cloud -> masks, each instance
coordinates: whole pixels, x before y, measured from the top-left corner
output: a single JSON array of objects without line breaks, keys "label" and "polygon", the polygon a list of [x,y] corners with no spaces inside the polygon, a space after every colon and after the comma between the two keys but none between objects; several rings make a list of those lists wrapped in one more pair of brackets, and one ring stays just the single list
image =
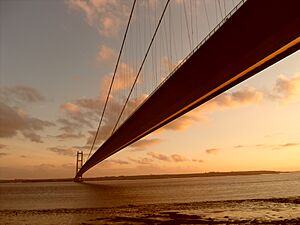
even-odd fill
[{"label": "cloud", "polygon": [[169,156],[167,155],[155,152],[149,152],[146,154],[150,156],[154,159],[161,160],[159,161],[172,162],[183,162],[188,161],[190,160],[186,157],[182,155],[178,154],[173,154]]},{"label": "cloud", "polygon": [[258,103],[262,101],[264,96],[263,92],[259,91],[252,87],[246,87],[246,88],[229,93],[224,93],[216,97],[210,101],[204,104],[201,108],[203,110],[211,111],[220,109],[221,108],[228,108],[240,106],[249,104]]},{"label": "cloud", "polygon": [[177,162],[181,162],[188,161],[188,159],[184,156],[177,154],[173,154],[172,156],[171,154],[171,159],[172,157],[173,161]]},{"label": "cloud", "polygon": [[272,92],[260,91],[252,87],[248,87],[235,91],[228,93],[224,93],[218,96],[194,110],[173,121],[162,128],[166,130],[184,130],[192,124],[196,122],[202,122],[208,120],[203,116],[201,116],[201,112],[210,111],[214,111],[222,109],[237,107],[252,104],[256,104],[261,102],[267,97],[272,100],[287,100],[292,98],[300,93],[300,73],[297,73],[290,79],[282,75],[278,77],[278,78]]},{"label": "cloud", "polygon": [[39,143],[43,143],[43,142],[40,135],[39,135],[32,131],[28,130],[23,130],[25,131],[22,131],[23,136],[26,138],[27,138],[33,142]]},{"label": "cloud", "polygon": [[129,161],[114,159],[110,159],[112,160],[105,160],[112,163],[114,164],[125,165],[131,164],[128,162]]},{"label": "cloud", "polygon": [[94,23],[95,17],[95,12],[92,7],[91,8],[87,1],[75,0],[68,0],[70,1],[66,1],[67,5],[72,9],[75,9],[83,12],[84,13],[86,22],[90,25],[92,25]]},{"label": "cloud", "polygon": [[8,153],[0,152],[0,158],[8,155]]},{"label": "cloud", "polygon": [[238,145],[234,146],[234,148],[243,148],[247,146],[244,145]]},{"label": "cloud", "polygon": [[[179,131],[187,129],[193,123],[207,121],[207,117],[202,115],[204,112],[208,112],[235,107],[260,103],[266,96],[270,96],[266,92],[258,90],[252,87],[248,87],[228,93],[223,93],[200,107],[184,115],[161,128],[160,130],[168,130]],[[84,126],[95,129],[93,131],[89,131],[89,136],[87,140],[87,145],[91,145],[94,138],[94,136],[104,102],[106,94],[104,90],[110,85],[112,74],[104,76],[101,83],[101,89],[103,93],[105,93],[93,98],[82,98],[63,104],[61,107],[69,118],[67,123],[66,119],[61,119],[60,123],[65,125],[59,129],[76,136],[73,131]],[[104,141],[111,135],[112,131],[123,105],[122,99],[116,97],[119,93],[126,92],[130,86],[131,82],[130,80],[134,78],[133,74],[134,74],[133,68],[126,64],[121,62],[118,73],[121,71],[127,71],[130,77],[126,82],[117,75],[109,101],[96,142],[97,145],[102,143]],[[127,105],[126,114],[128,115],[149,96],[143,95],[138,98],[130,100]],[[158,140],[149,140],[145,139],[131,145],[133,149],[137,150],[161,142]],[[294,76],[294,78],[289,80],[295,82],[298,80],[298,76]],[[276,85],[282,89],[286,86],[292,86],[290,85]],[[292,85],[293,88],[287,88],[290,90],[294,90],[296,85]]]},{"label": "cloud", "polygon": [[[93,98],[84,98],[75,100],[72,102],[64,103],[61,107],[62,110],[69,119],[62,118],[57,121],[63,125],[60,129],[67,133],[71,133],[78,132],[84,128],[82,127],[93,128],[93,130],[88,131],[87,145],[91,145],[92,144],[102,111],[101,104],[102,106],[105,101],[98,96]],[[99,132],[97,137],[96,144],[99,144],[110,136],[115,125],[117,117],[118,117],[123,106],[123,102],[113,96],[111,96],[105,113],[103,119]],[[138,98],[130,100],[127,105],[126,110],[126,114],[128,114],[134,110],[146,97],[147,96],[143,95]],[[142,147],[146,147],[146,145],[151,145],[160,141],[155,139],[156,140],[143,141],[139,144],[137,143],[133,148]]]},{"label": "cloud", "polygon": [[100,111],[99,109],[102,107],[100,107],[103,103],[103,101],[101,101],[100,97],[96,97],[94,98],[83,98],[75,100],[75,103],[73,103],[77,106],[76,107],[87,109],[87,110]]},{"label": "cloud", "polygon": [[[90,128],[94,128],[98,125],[93,126],[92,124],[97,124],[101,115],[104,104],[108,90],[106,90],[108,86],[109,88],[112,77],[112,74],[104,76],[101,81],[101,85],[100,87],[101,93],[99,96],[88,98],[82,98],[69,102],[67,102],[61,105],[62,110],[69,119],[62,118],[59,122],[65,125],[64,129],[66,130],[72,127],[74,131],[76,125],[74,124],[79,124],[81,127],[86,126]],[[124,63],[120,63],[116,77],[114,81],[113,87],[104,117],[101,129],[104,139],[110,135],[123,106],[125,100],[114,96],[119,96],[118,93],[128,89],[132,84],[134,80],[134,73],[133,68],[128,65]],[[148,95],[142,95],[137,98],[130,99],[126,107],[125,113],[130,114]],[[126,79],[122,79],[125,77],[117,75],[120,73],[126,73]]]},{"label": "cloud", "polygon": [[192,124],[196,122],[203,121],[207,120],[195,111],[190,111],[190,112],[171,122],[163,127],[162,130],[168,130],[181,131],[186,129]]},{"label": "cloud", "polygon": [[223,108],[229,108],[236,107],[249,104],[257,103],[261,102],[264,96],[264,93],[248,86],[247,88],[229,93],[224,93],[211,100],[200,107],[191,111],[161,128],[161,130],[165,130],[182,131],[187,129],[188,127],[196,122],[206,122],[208,119],[204,116],[200,114],[208,111],[214,111],[219,110]]},{"label": "cloud", "polygon": [[[280,149],[284,149],[293,147],[300,146],[300,143],[298,142],[287,142],[289,143],[279,144],[275,144],[267,145],[267,144],[260,146],[265,148]],[[259,147],[258,145],[257,147]]]},{"label": "cloud", "polygon": [[163,161],[171,161],[170,157],[166,155],[154,152],[149,152],[146,154],[152,157],[152,158],[157,159]]},{"label": "cloud", "polygon": [[119,33],[120,27],[127,21],[129,13],[129,8],[126,2],[117,0],[92,0],[88,1],[76,0],[70,0],[66,2],[66,3],[69,8],[75,10],[82,12],[84,15],[85,20],[90,26],[94,27],[98,30],[100,34],[106,37],[110,37],[115,36]]},{"label": "cloud", "polygon": [[239,149],[246,148],[262,149],[271,149],[275,150],[284,149],[288,149],[293,147],[300,146],[300,142],[286,142],[288,143],[276,144],[262,144],[246,145],[237,145],[233,147]]},{"label": "cloud", "polygon": [[161,130],[168,130],[179,131],[186,130],[188,127],[196,122],[206,122],[207,118],[200,114],[206,111],[214,111],[218,110],[222,108],[229,108],[254,103],[258,103],[263,100],[264,93],[257,90],[253,88],[247,87],[247,88],[229,93],[224,93],[220,95],[198,108],[191,111],[161,128]]},{"label": "cloud", "polygon": [[75,157],[76,153],[76,150],[74,148],[64,147],[66,146],[61,147],[60,146],[56,147],[49,147],[48,150],[49,150],[60,155]]},{"label": "cloud", "polygon": [[[136,77],[136,73],[133,67],[130,65],[126,63],[122,62],[120,62],[118,66],[118,69],[116,73],[115,79],[113,84],[112,95],[113,95],[117,92],[131,88],[132,85]],[[105,75],[103,79],[101,81],[101,85],[100,89],[106,91],[107,89],[107,87],[109,87],[113,76],[113,72],[109,74]],[[141,82],[140,80],[137,82]],[[107,92],[104,93],[107,94]]]},{"label": "cloud", "polygon": [[100,33],[107,37],[115,36],[117,35],[121,25],[121,21],[117,16],[111,15],[107,15],[109,16],[102,17],[100,21],[101,21]]},{"label": "cloud", "polygon": [[[107,93],[112,77],[112,72],[102,78],[100,84],[100,95],[95,97],[75,99],[75,100],[62,104],[61,109],[64,114],[57,122],[63,126],[59,129],[66,133],[77,134],[84,128],[92,128],[93,130],[88,132],[87,144],[90,145],[93,141],[95,133],[106,98]],[[133,68],[127,64],[121,62],[119,66],[108,103],[97,138],[96,144],[99,144],[110,136],[115,125],[124,103],[124,99],[119,98],[121,92],[123,96],[124,94],[131,86],[135,78],[135,74]],[[135,108],[141,104],[148,96],[143,94],[136,98],[131,98],[128,102],[125,109],[124,114],[128,115],[132,113]],[[153,141],[143,141],[139,144],[136,144],[136,148],[138,146],[146,145],[146,142],[151,144],[159,140],[153,140]],[[120,125],[124,119],[124,117],[122,117],[118,125]],[[126,73],[126,79],[122,76],[119,75]]]},{"label": "cloud", "polygon": [[[99,10],[103,8],[108,4],[116,5],[117,3],[117,1],[115,0],[90,0],[90,2],[95,8],[99,9]],[[103,10],[105,10],[104,8]]]},{"label": "cloud", "polygon": [[298,96],[300,93],[300,73],[296,73],[293,77],[289,78],[283,75],[280,75],[277,79],[274,87],[272,91],[271,93],[270,91],[269,97],[274,100],[288,101],[294,97]]},{"label": "cloud", "polygon": [[60,134],[53,136],[61,140],[72,139],[86,138],[85,137],[85,135],[81,133],[75,133],[77,134],[73,133],[63,133],[61,134]]},{"label": "cloud", "polygon": [[150,164],[154,161],[153,160],[145,157],[146,158],[133,159],[135,158],[129,158],[129,160],[138,164]]},{"label": "cloud", "polygon": [[270,91],[261,91],[256,89],[252,87],[247,87],[230,93],[226,92],[218,96],[204,104],[198,108],[193,110],[172,122],[163,127],[162,129],[169,130],[179,131],[187,129],[190,125],[196,122],[200,122],[207,121],[207,117],[201,116],[201,113],[206,112],[210,112],[228,108],[238,107],[251,104],[256,104],[261,102],[265,99],[276,100],[280,100],[287,101],[300,94],[300,73],[296,73],[292,78],[288,78],[282,75],[277,78],[274,88]]},{"label": "cloud", "polygon": [[284,148],[285,147],[290,147],[299,146],[300,144],[300,143],[287,143],[283,144],[277,146],[282,147]]},{"label": "cloud", "polygon": [[46,128],[54,125],[53,123],[48,121],[42,120],[37,118],[29,117],[25,112],[18,108],[14,108],[0,102],[0,137],[12,137],[16,135],[18,131],[23,134],[24,137],[29,139],[34,142],[42,142],[41,139],[40,135],[35,132],[39,131],[43,131]]},{"label": "cloud", "polygon": [[76,105],[72,103],[68,103],[70,102],[63,104],[61,107],[62,109],[68,112],[73,113],[80,113],[80,108]]},{"label": "cloud", "polygon": [[76,130],[81,128],[80,124],[73,122],[67,119],[63,119],[61,118],[57,120],[58,123],[62,125],[63,126],[59,128],[59,130],[64,131],[66,133],[74,133]]},{"label": "cloud", "polygon": [[202,163],[204,163],[204,160],[198,159],[192,159],[193,162]]},{"label": "cloud", "polygon": [[89,127],[93,127],[92,126],[90,119],[91,121],[93,114],[92,116],[92,112],[86,112],[88,113],[81,112],[80,107],[77,105],[73,103],[68,102],[62,105],[61,104],[61,109],[66,113],[68,117],[72,119],[78,123],[82,125],[83,124]]},{"label": "cloud", "polygon": [[72,133],[63,133],[61,134],[55,136],[55,137],[62,140],[69,139],[76,139],[83,138],[86,136],[81,133],[76,133],[78,134]]},{"label": "cloud", "polygon": [[232,93],[227,95],[223,95],[223,100],[225,100],[225,102],[222,102],[222,98],[216,100],[219,104],[222,103],[228,105],[243,104],[256,103],[260,102],[263,98],[263,93],[255,89],[256,88],[247,87],[247,88],[233,92]]},{"label": "cloud", "polygon": [[130,165],[131,163],[127,161],[123,160],[115,159],[107,159],[105,160],[98,165],[103,169],[103,168],[107,168],[116,169],[118,168],[118,166]]},{"label": "cloud", "polygon": [[209,148],[211,149],[207,149],[205,150],[207,154],[211,154],[215,155],[218,154],[219,150],[220,149],[214,148]]},{"label": "cloud", "polygon": [[115,62],[117,55],[116,51],[113,49],[105,45],[101,45],[97,55],[97,61],[99,61],[101,63],[111,63]]},{"label": "cloud", "polygon": [[154,138],[152,139],[142,139],[138,141],[131,145],[130,144],[130,148],[131,148],[135,151],[143,150],[148,147],[152,146],[156,144],[158,144],[162,142],[162,139]]},{"label": "cloud", "polygon": [[298,142],[287,142],[289,143],[280,144],[268,145],[264,145],[261,147],[268,148],[272,148],[273,150],[282,149],[288,149],[293,147],[300,146],[300,143]]},{"label": "cloud", "polygon": [[98,96],[93,98],[82,98],[69,102],[62,104],[60,108],[64,114],[63,118],[58,119],[57,122],[62,126],[58,129],[64,132],[63,133],[56,136],[58,137],[63,138],[83,137],[86,135],[81,133],[84,128],[91,128],[96,129],[100,116],[100,110],[102,102]]},{"label": "cloud", "polygon": [[7,87],[1,87],[0,90],[0,100],[4,102],[19,101],[21,101],[27,103],[33,103],[42,102],[46,100],[46,98],[42,95],[35,89],[27,86],[21,85],[17,85],[19,86]]},{"label": "cloud", "polygon": [[[97,148],[103,141],[107,139],[109,135],[107,133],[103,134],[103,132],[99,132],[97,138],[96,136],[95,144],[94,148]],[[93,130],[92,132],[91,130],[89,131],[88,132],[89,135],[86,142],[86,146],[90,146],[90,149],[94,141],[96,133],[97,132]]]},{"label": "cloud", "polygon": [[71,148],[83,151],[88,150],[92,147],[90,145],[86,145],[84,146],[74,146]]}]

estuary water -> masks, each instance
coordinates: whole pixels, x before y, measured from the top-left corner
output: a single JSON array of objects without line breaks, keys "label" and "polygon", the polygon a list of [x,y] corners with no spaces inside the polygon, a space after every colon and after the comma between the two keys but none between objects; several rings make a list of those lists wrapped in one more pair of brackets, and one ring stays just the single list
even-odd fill
[{"label": "estuary water", "polygon": [[300,197],[300,173],[282,173],[280,174],[252,175],[234,176],[208,177],[180,178],[158,179],[118,180],[79,183],[67,182],[18,183],[8,183],[0,184],[0,210],[28,210],[61,209],[98,208],[107,208],[124,206],[167,203],[186,203],[210,201],[238,200],[253,199],[285,198],[296,197]]}]

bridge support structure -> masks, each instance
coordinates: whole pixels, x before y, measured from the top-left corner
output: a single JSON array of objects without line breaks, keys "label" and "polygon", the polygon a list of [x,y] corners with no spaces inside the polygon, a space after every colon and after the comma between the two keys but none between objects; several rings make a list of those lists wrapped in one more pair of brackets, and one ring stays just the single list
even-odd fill
[{"label": "bridge support structure", "polygon": [[[83,165],[83,152],[81,151],[77,151],[76,160],[76,170],[75,173],[76,171],[75,175],[76,174],[79,172]],[[77,175],[74,179],[75,182],[82,182],[82,175],[78,176]]]}]

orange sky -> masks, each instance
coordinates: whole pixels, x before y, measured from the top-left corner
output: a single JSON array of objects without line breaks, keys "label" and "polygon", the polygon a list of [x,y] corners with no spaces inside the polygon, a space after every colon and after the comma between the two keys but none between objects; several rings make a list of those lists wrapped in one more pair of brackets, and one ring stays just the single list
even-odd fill
[{"label": "orange sky", "polygon": [[[1,51],[0,70],[0,178],[39,178],[72,177],[75,171],[75,152],[90,144],[92,135],[96,131],[100,105],[103,104],[126,23],[131,1],[92,1],[88,4],[83,1],[49,1],[39,2],[0,1],[0,47]],[[212,100],[109,158],[89,171],[86,176],[173,173],[187,173],[213,171],[252,170],[300,170],[300,51],[290,56]],[[163,73],[167,71],[180,61],[163,55],[160,60]],[[114,94],[128,88],[129,84],[117,79]],[[121,63],[122,69],[132,74],[136,67],[127,63]],[[172,7],[174,15],[182,1],[174,1]],[[153,7],[154,1],[144,1],[147,7]],[[136,97],[136,102],[143,100],[147,94]],[[141,83],[147,82],[146,77]],[[210,13],[211,18],[216,17]]]}]

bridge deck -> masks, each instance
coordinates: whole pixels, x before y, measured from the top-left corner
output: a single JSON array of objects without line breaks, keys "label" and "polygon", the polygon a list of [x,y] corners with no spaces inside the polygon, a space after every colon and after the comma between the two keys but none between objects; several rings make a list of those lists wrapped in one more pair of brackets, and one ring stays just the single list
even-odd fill
[{"label": "bridge deck", "polygon": [[282,0],[265,1],[257,0],[248,0],[242,5],[240,9],[223,24],[190,58],[153,94],[138,109],[93,155],[84,165],[78,173],[77,176],[81,175],[90,168],[106,158],[138,140],[153,131],[161,127],[198,106],[253,75],[299,49],[300,45],[300,27],[299,0],[293,0],[286,1]]}]

